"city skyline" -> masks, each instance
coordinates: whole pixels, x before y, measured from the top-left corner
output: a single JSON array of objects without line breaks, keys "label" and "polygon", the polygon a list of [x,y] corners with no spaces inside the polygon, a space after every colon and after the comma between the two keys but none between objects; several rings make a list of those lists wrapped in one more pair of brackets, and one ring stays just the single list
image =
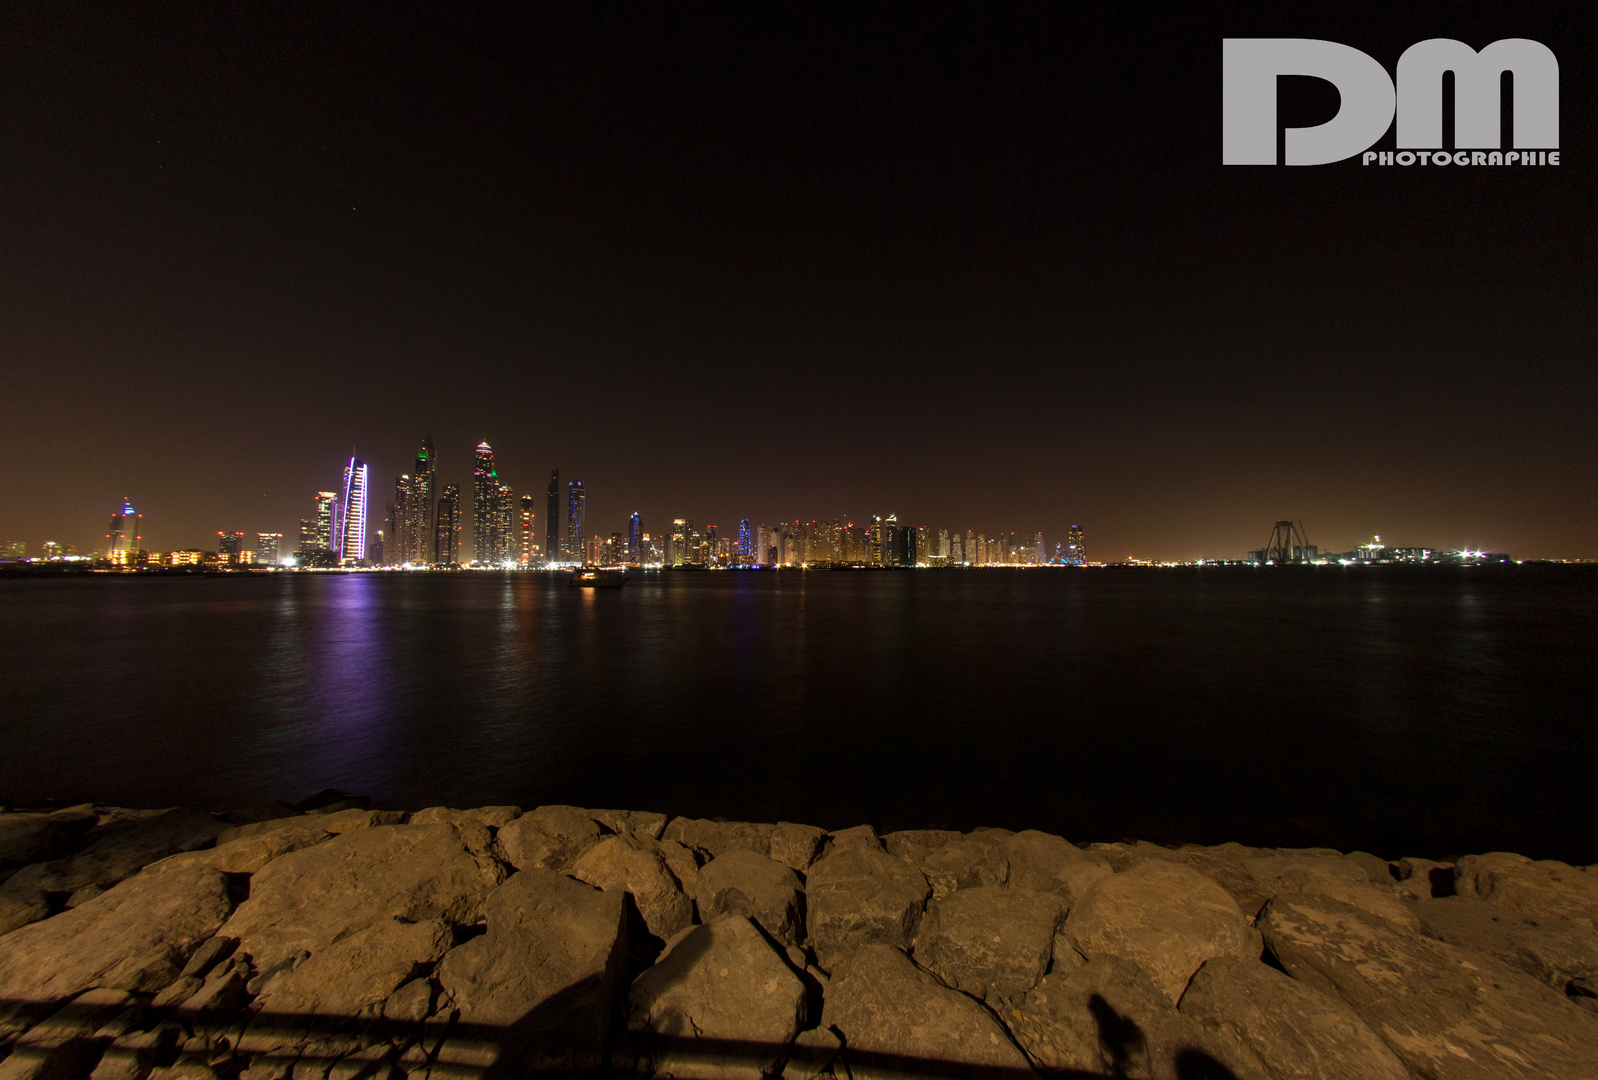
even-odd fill
[{"label": "city skyline", "polygon": [[[159,547],[206,543],[219,528],[294,534],[306,493],[336,488],[351,449],[372,466],[368,528],[395,542],[381,516],[396,476],[414,474],[416,432],[431,432],[471,543],[471,447],[486,437],[515,496],[545,492],[549,468],[585,484],[591,536],[691,512],[704,522],[873,514],[1056,534],[1090,521],[1098,554],[1180,560],[1256,548],[1263,522],[1303,518],[1314,541],[1344,551],[1374,536],[1546,557],[1598,557],[1598,431],[1590,420],[1597,236],[1592,110],[1564,109],[1558,169],[1428,169],[1223,167],[1220,152],[1220,40],[1295,35],[1342,42],[1388,66],[1416,40],[1534,38],[1558,56],[1563,101],[1586,101],[1598,72],[1576,10],[1526,3],[1408,6],[1314,2],[1273,9],[1196,2],[1152,20],[1091,8],[982,5],[729,17],[688,10],[419,12],[403,34],[351,12],[331,13],[309,38],[290,12],[211,10],[170,27],[133,9],[76,17],[69,2],[0,13],[8,40],[26,42],[31,62],[7,69],[11,95],[32,105],[0,115],[0,198],[19,213],[0,237],[0,351],[8,360],[0,537],[97,545],[107,509],[130,496]],[[1336,94],[1288,79],[1278,111],[1289,127],[1322,122]],[[396,79],[397,70],[450,73],[437,81]]]}]

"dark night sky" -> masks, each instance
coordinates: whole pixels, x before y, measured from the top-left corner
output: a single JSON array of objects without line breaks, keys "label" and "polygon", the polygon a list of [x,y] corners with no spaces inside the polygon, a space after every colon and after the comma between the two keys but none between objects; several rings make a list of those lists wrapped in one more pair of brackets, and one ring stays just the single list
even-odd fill
[{"label": "dark night sky", "polygon": [[[1593,16],[1583,4],[649,5],[90,5],[48,0],[0,12],[0,479],[0,538],[94,544],[123,494],[147,515],[147,547],[207,546],[217,529],[292,532],[355,446],[385,492],[427,433],[439,444],[445,481],[467,483],[472,445],[488,438],[515,490],[542,492],[551,465],[588,482],[590,528],[609,533],[637,508],[652,532],[678,514],[706,523],[898,513],[902,522],[981,531],[1086,528],[1095,558],[1233,556],[1261,544],[1277,516],[1303,518],[1312,542],[1341,550],[1378,531],[1390,542],[1487,547],[1526,556],[1598,556],[1594,348],[1598,335]],[[1223,168],[1219,162],[1221,37],[1329,37],[1393,65],[1405,46],[1429,37],[1538,39],[1560,57],[1563,166],[1557,169]],[[1334,90],[1284,79],[1284,123],[1319,124],[1336,106]]]}]

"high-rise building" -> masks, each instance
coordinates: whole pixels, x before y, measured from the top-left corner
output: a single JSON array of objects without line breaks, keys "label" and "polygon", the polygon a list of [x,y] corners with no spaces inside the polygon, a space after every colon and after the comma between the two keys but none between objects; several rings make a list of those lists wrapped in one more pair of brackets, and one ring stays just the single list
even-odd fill
[{"label": "high-rise building", "polygon": [[918,535],[922,531],[912,526],[898,526],[895,521],[895,529],[897,533],[897,565],[904,567],[913,567],[917,565],[918,546]]},{"label": "high-rise building", "polygon": [[640,514],[635,511],[631,516],[628,523],[628,530],[625,549],[625,561],[630,564],[636,564],[644,562],[643,539],[644,535],[642,531]]},{"label": "high-rise building", "polygon": [[126,497],[121,507],[112,515],[107,536],[107,557],[113,560],[125,559],[128,554],[142,550],[142,515],[138,514]]},{"label": "high-rise building", "polygon": [[901,530],[898,523],[896,514],[891,514],[882,520],[880,531],[881,535],[880,558],[880,565],[899,565],[900,539]]},{"label": "high-rise building", "polygon": [[537,500],[531,495],[524,495],[520,498],[519,545],[519,563],[524,567],[534,565],[538,552],[537,535],[535,530],[536,516],[535,509]]},{"label": "high-rise building", "polygon": [[367,547],[367,560],[369,564],[376,566],[388,565],[387,552],[387,543],[384,529],[377,529],[371,534]]},{"label": "high-rise building", "polygon": [[446,568],[458,566],[460,562],[462,521],[460,487],[452,484],[444,486],[438,502],[435,525],[435,539],[433,560],[435,564]]},{"label": "high-rise building", "polygon": [[338,518],[338,495],[334,492],[323,491],[316,494],[316,511],[314,531],[315,549],[312,554],[317,552],[332,553],[336,542],[336,526]]},{"label": "high-rise building", "polygon": [[0,541],[0,558],[17,559],[26,558],[27,542],[20,541]]},{"label": "high-rise building", "polygon": [[271,566],[279,565],[283,535],[278,533],[258,533],[256,544],[256,563]]},{"label": "high-rise building", "polygon": [[315,528],[311,520],[305,519],[300,519],[299,528],[299,538],[296,550],[296,555],[303,559],[314,551],[316,546],[316,537]]},{"label": "high-rise building", "polygon": [[874,565],[880,564],[884,561],[883,554],[883,521],[881,515],[873,514],[868,527],[868,546],[867,563]]},{"label": "high-rise building", "polygon": [[587,553],[584,546],[585,530],[585,494],[583,481],[574,479],[568,482],[566,530],[566,539],[571,561],[583,562]]},{"label": "high-rise building", "polygon": [[475,453],[473,521],[474,537],[474,563],[483,566],[493,565],[497,560],[498,548],[496,523],[500,486],[497,475],[492,447],[484,441],[478,444]]},{"label": "high-rise building", "polygon": [[1046,553],[1043,533],[1040,531],[1035,534],[1033,549],[1033,560],[1034,564],[1040,565],[1046,562]]},{"label": "high-rise building", "polygon": [[512,490],[508,485],[500,484],[496,494],[494,513],[494,563],[499,567],[515,565],[518,556],[517,531],[517,508]]},{"label": "high-rise building", "polygon": [[1068,536],[1066,546],[1065,560],[1068,565],[1083,566],[1087,561],[1084,533],[1080,526],[1072,525],[1068,531]]},{"label": "high-rise building", "polygon": [[978,557],[979,553],[976,534],[969,529],[965,534],[963,557],[964,565],[979,565]]},{"label": "high-rise building", "polygon": [[744,517],[740,519],[737,538],[736,557],[739,564],[744,565],[751,565],[758,561],[756,554],[757,541],[750,518]]},{"label": "high-rise building", "polygon": [[620,532],[613,532],[606,543],[604,555],[604,565],[616,565],[626,561],[626,540]]},{"label": "high-rise building", "polygon": [[390,562],[421,566],[432,562],[434,543],[434,508],[436,489],[436,453],[430,437],[424,437],[406,486],[402,512],[389,538],[398,550],[390,554]]},{"label": "high-rise building", "polygon": [[218,537],[217,548],[218,554],[224,556],[224,562],[236,562],[237,558],[225,558],[231,556],[237,556],[244,551],[245,534],[241,532],[226,533],[218,531]]},{"label": "high-rise building", "polygon": [[666,559],[667,564],[673,566],[682,566],[691,562],[691,556],[688,549],[689,535],[692,531],[692,522],[687,519],[674,519],[671,532],[668,537]]},{"label": "high-rise building", "polygon": [[963,565],[966,561],[962,538],[957,531],[950,539],[948,556],[949,566],[955,566]]},{"label": "high-rise building", "polygon": [[559,471],[558,467],[551,470],[546,502],[545,549],[546,562],[553,564],[558,563],[563,555],[560,544],[561,509],[559,499]]},{"label": "high-rise building", "polygon": [[344,471],[341,502],[339,506],[340,530],[338,553],[344,565],[356,565],[365,558],[367,539],[367,516],[369,492],[369,465],[353,455]]}]

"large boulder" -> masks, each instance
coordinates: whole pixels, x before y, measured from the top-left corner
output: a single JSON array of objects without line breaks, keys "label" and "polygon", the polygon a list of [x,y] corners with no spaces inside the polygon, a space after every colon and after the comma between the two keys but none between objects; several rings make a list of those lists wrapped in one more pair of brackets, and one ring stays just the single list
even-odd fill
[{"label": "large boulder", "polygon": [[327,841],[334,835],[317,824],[319,817],[312,815],[271,822],[228,830],[218,837],[218,846],[171,856],[150,865],[149,871],[161,871],[196,866],[208,866],[226,873],[254,874],[279,856]]},{"label": "large boulder", "polygon": [[278,1013],[309,1013],[349,1017],[369,1013],[385,1002],[422,966],[437,963],[455,944],[452,926],[437,917],[412,923],[389,917],[381,918],[318,950],[297,966],[284,971],[264,984],[259,999],[266,1011]]},{"label": "large boulder", "polygon": [[1261,953],[1260,938],[1229,894],[1211,880],[1187,866],[1151,858],[1126,871],[1100,880],[1071,911],[1062,932],[1083,955],[1108,954],[1133,959],[1174,1004],[1194,972],[1208,959],[1224,955],[1257,960]]},{"label": "large boulder", "polygon": [[1410,1074],[1383,1041],[1365,1025],[1341,999],[1319,993],[1259,961],[1220,957],[1207,961],[1194,976],[1178,1007],[1181,1013],[1211,1027],[1232,1026],[1247,1048],[1280,1080],[1408,1080]]},{"label": "large boulder", "polygon": [[[626,964],[625,907],[620,892],[607,893],[552,872],[534,869],[518,872],[491,893],[485,902],[486,932],[449,951],[438,966],[438,980],[467,1035],[457,1043],[456,1063],[486,1067],[498,1060],[517,1063],[523,1070],[589,1070],[602,1065],[613,1005]],[[479,1047],[462,1044],[475,1036]]]},{"label": "large boulder", "polygon": [[89,835],[91,842],[75,854],[47,863],[38,863],[21,868],[6,883],[7,889],[71,894],[91,884],[105,889],[133,875],[150,863],[178,853],[211,846],[217,836],[229,826],[202,810],[175,809],[110,822]]},{"label": "large boulder", "polygon": [[1057,894],[989,886],[962,890],[930,902],[920,926],[915,946],[915,961],[939,976],[945,983],[980,998],[1016,998],[1035,986],[1049,968],[1055,935],[1065,915],[1065,900]]},{"label": "large boulder", "polygon": [[1060,837],[1033,830],[998,835],[996,842],[1008,862],[1007,884],[1015,888],[1057,893],[1073,906],[1099,881],[1113,873],[1106,859],[1078,848]]},{"label": "large boulder", "polygon": [[696,851],[676,841],[666,840],[655,840],[652,847],[665,863],[677,880],[684,893],[692,900],[697,900],[697,893],[700,865]]},{"label": "large boulder", "polygon": [[458,824],[464,821],[475,821],[487,827],[496,829],[501,828],[522,815],[521,807],[511,805],[496,805],[469,809],[455,809],[441,806],[427,808],[410,815],[408,823],[416,825],[441,823]]},{"label": "large boulder", "polygon": [[587,809],[584,813],[614,833],[634,832],[652,839],[659,839],[667,821],[666,815],[655,812],[601,809]]},{"label": "large boulder", "polygon": [[666,824],[661,835],[662,839],[674,840],[705,852],[714,858],[733,850],[747,850],[769,855],[773,825],[742,822],[727,822],[675,817]]},{"label": "large boulder", "polygon": [[645,1037],[656,1075],[752,1080],[771,1073],[804,1019],[806,993],[804,983],[747,918],[733,913],[693,928],[673,943],[669,951],[634,981],[630,995],[630,1030]]},{"label": "large boulder", "polygon": [[699,870],[697,882],[697,901],[701,919],[707,923],[725,914],[745,915],[784,945],[797,946],[804,940],[802,883],[792,869],[766,856],[744,850],[734,850],[716,858]]},{"label": "large boulder", "polygon": [[506,859],[512,866],[523,870],[533,868],[563,871],[575,860],[598,843],[602,835],[601,827],[580,808],[558,805],[540,806],[499,827],[497,839]]},{"label": "large boulder", "polygon": [[866,943],[836,971],[825,996],[822,1026],[836,1030],[844,1040],[843,1056],[850,1074],[858,1080],[933,1075],[1011,1078],[1033,1074],[1026,1057],[988,1011],[967,996],[949,988],[918,967],[896,947]]},{"label": "large boulder", "polygon": [[935,900],[960,889],[1004,884],[1008,876],[1008,861],[1000,847],[992,842],[945,830],[909,830],[883,835],[882,844],[891,853],[920,869],[929,882]]},{"label": "large boulder", "polygon": [[35,889],[21,889],[9,890],[0,886],[0,938],[14,930],[47,917],[51,909],[45,892]]},{"label": "large boulder", "polygon": [[1356,907],[1325,897],[1286,895],[1274,898],[1261,914],[1259,925],[1271,949],[1292,976],[1316,990],[1341,997],[1366,1024],[1376,1031],[1415,1074],[1442,1080],[1593,1075],[1593,1063],[1598,1060],[1598,1021],[1552,989],[1480,953],[1469,952],[1401,929]]},{"label": "large boulder", "polygon": [[168,874],[137,874],[84,904],[0,938],[0,1001],[48,1003],[65,999],[95,987],[153,994],[177,979],[193,951],[216,933],[232,909],[225,875],[215,870],[197,868]]},{"label": "large boulder", "polygon": [[569,869],[570,876],[609,892],[616,891],[631,894],[650,933],[666,941],[693,922],[693,903],[682,890],[676,878],[648,839],[629,833],[606,837],[576,860]]},{"label": "large boulder", "polygon": [[396,917],[414,923],[438,918],[454,926],[476,923],[486,896],[503,878],[503,870],[492,864],[485,866],[472,854],[454,825],[440,824],[424,826],[385,826],[351,831],[321,844],[277,857],[252,878],[250,896],[228,921],[224,934],[239,939],[259,970],[270,971],[303,950],[311,955],[371,924]]},{"label": "large boulder", "polygon": [[1598,930],[1598,870],[1551,860],[1534,861],[1521,855],[1501,852],[1460,858],[1456,866],[1456,890],[1461,895],[1472,896],[1519,913],[1539,918],[1564,918]]},{"label": "large boulder", "polygon": [[866,944],[885,944],[907,949],[913,941],[930,891],[926,878],[913,866],[873,845],[857,841],[839,846],[813,865],[807,876],[806,911],[809,935],[821,967],[829,971]]},{"label": "large boulder", "polygon": [[1263,1080],[1270,1075],[1238,1039],[1224,1035],[1180,1014],[1165,993],[1132,960],[1101,954],[1069,972],[1051,972],[1020,1001],[1006,1003],[999,1013],[1029,1056],[1048,1073],[1073,1076],[1102,1075],[1150,1080],[1194,1080],[1205,1077],[1228,1077],[1237,1080]]},{"label": "large boulder", "polygon": [[1291,893],[1326,896],[1354,906],[1412,932],[1420,928],[1412,902],[1385,869],[1386,863],[1378,863],[1383,869],[1379,875],[1373,874],[1369,864],[1359,856],[1308,854],[1289,851],[1268,853],[1244,860],[1244,865],[1269,896]]},{"label": "large boulder", "polygon": [[799,872],[805,872],[821,852],[826,833],[818,827],[788,822],[778,822],[773,828],[770,840],[769,857]]},{"label": "large boulder", "polygon": [[1227,1037],[1182,1014],[1134,961],[1098,954],[1072,971],[1051,971],[1021,1001],[1004,1003],[999,1013],[1033,1061],[1049,1074],[1130,1076],[1143,1080],[1187,1080],[1199,1077],[1233,1077],[1237,1080],[1263,1080],[1268,1074],[1237,1037]]},{"label": "large boulder", "polygon": [[1413,905],[1423,933],[1429,937],[1491,956],[1562,992],[1573,982],[1598,989],[1598,932],[1583,924],[1563,919],[1534,918],[1466,895],[1425,900]]},{"label": "large boulder", "polygon": [[53,859],[67,854],[99,820],[92,806],[86,805],[52,813],[0,813],[0,881],[17,866]]}]

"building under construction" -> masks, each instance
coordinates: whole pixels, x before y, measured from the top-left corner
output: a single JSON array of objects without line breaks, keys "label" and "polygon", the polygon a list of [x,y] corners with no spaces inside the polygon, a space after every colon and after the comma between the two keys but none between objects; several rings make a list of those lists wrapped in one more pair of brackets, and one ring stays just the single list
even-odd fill
[{"label": "building under construction", "polygon": [[1277,520],[1266,544],[1262,549],[1248,552],[1247,561],[1258,563],[1280,565],[1313,563],[1318,557],[1318,547],[1309,544],[1301,521]]}]

